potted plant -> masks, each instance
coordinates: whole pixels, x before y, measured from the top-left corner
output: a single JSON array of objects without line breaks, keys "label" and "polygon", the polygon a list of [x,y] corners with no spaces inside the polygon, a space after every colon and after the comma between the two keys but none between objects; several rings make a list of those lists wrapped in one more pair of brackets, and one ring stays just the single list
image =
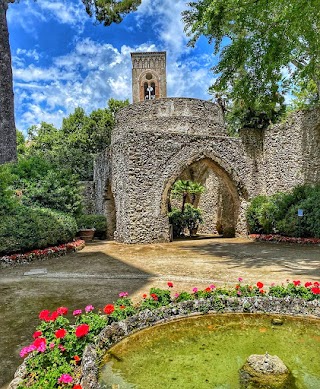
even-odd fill
[{"label": "potted plant", "polygon": [[77,223],[79,227],[78,233],[79,237],[87,241],[92,241],[94,237],[100,238],[101,239],[105,239],[107,226],[107,222],[104,215],[91,214],[87,215],[81,215],[77,217]]},{"label": "potted plant", "polygon": [[95,231],[95,228],[87,228],[83,226],[78,230],[78,236],[86,242],[89,242],[93,240]]},{"label": "potted plant", "polygon": [[192,205],[188,203],[185,206],[183,217],[185,222],[185,224],[189,231],[190,235],[191,236],[195,236],[197,233],[197,229],[198,231],[199,224],[203,223],[202,213],[200,209],[196,208]]}]

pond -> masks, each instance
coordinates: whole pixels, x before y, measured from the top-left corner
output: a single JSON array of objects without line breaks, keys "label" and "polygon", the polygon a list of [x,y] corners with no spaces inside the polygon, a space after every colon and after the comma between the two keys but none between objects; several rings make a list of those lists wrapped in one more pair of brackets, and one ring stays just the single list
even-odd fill
[{"label": "pond", "polygon": [[[109,350],[106,355],[100,374],[100,384],[103,389],[119,388],[123,389],[178,388],[191,389],[214,388],[233,389],[240,388],[239,379],[239,370],[251,354],[263,354],[267,353],[279,356],[292,373],[296,389],[320,389],[320,320],[300,317],[264,315],[260,314],[223,314],[192,317],[156,326],[136,333],[124,339]],[[283,325],[276,325],[272,322],[274,317],[283,319]]]}]

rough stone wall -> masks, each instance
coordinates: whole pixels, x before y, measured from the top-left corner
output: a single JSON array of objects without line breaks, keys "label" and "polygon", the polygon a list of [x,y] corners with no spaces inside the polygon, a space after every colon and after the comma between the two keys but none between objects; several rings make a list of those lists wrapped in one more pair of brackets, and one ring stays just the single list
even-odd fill
[{"label": "rough stone wall", "polygon": [[217,234],[217,224],[219,216],[220,197],[219,195],[221,182],[218,178],[212,171],[208,170],[206,179],[203,184],[206,188],[205,192],[201,195],[199,200],[198,207],[202,210],[203,222],[199,227],[198,232],[204,234]]},{"label": "rough stone wall", "polygon": [[95,182],[93,181],[82,181],[78,183],[80,185],[82,189],[83,203],[83,212],[86,214],[95,214],[96,212],[96,199]]},{"label": "rough stone wall", "polygon": [[240,139],[227,137],[221,110],[214,104],[193,99],[163,99],[131,105],[119,112],[117,125],[112,135],[112,190],[114,195],[116,210],[116,240],[127,243],[144,243],[169,240],[169,230],[166,205],[168,192],[174,182],[188,166],[195,162],[205,160],[225,184],[230,192],[238,210],[236,226],[238,234],[246,232],[245,220],[243,211],[248,198],[254,189],[248,179],[254,166],[251,160],[247,159]]},{"label": "rough stone wall", "polygon": [[112,239],[114,238],[115,224],[115,208],[113,195],[111,187],[111,176],[112,156],[111,152],[108,147],[105,152],[100,154],[95,161],[94,171],[95,193],[95,213],[105,215],[107,219],[107,238]]},{"label": "rough stone wall", "polygon": [[270,127],[264,132],[263,147],[263,155],[264,193],[270,195],[278,191],[287,191],[298,185],[305,183],[320,183],[320,110],[314,110],[312,111],[299,111],[290,116],[285,123],[278,124]]},{"label": "rough stone wall", "polygon": [[245,212],[251,198],[259,194],[272,194],[278,191],[286,191],[301,183],[320,183],[320,111],[299,112],[292,116],[284,123],[273,126],[264,131],[242,130],[239,138],[229,137],[226,132],[222,113],[219,107],[212,103],[194,99],[174,98],[141,102],[128,106],[118,113],[116,127],[113,132],[111,148],[96,164],[97,212],[105,214],[112,225],[109,229],[110,238],[115,231],[115,238],[119,241],[127,243],[144,243],[169,241],[169,228],[167,214],[167,205],[170,188],[175,180],[184,176],[202,183],[202,173],[207,168],[219,183],[219,193],[213,181],[211,185],[212,198],[203,199],[200,206],[209,210],[216,203],[219,211],[209,217],[209,230],[218,221],[236,228],[236,234],[245,234],[247,230]]}]

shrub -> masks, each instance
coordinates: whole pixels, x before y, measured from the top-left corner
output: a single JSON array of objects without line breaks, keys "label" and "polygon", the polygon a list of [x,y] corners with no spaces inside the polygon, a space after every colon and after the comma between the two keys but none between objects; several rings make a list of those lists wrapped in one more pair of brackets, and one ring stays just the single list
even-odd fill
[{"label": "shrub", "polygon": [[34,208],[26,207],[21,205],[14,209],[10,214],[2,216],[0,227],[0,254],[7,254],[27,251],[37,248],[41,249],[46,247],[64,243],[72,240],[75,236],[77,231],[77,227],[75,219],[71,216],[53,210],[42,208]]},{"label": "shrub", "polygon": [[188,203],[186,203],[183,211],[179,209],[175,208],[169,213],[169,221],[173,226],[173,236],[176,237],[183,235],[184,229],[187,228],[191,234],[194,229],[198,228],[199,224],[203,222],[200,208],[196,208]]},{"label": "shrub", "polygon": [[11,165],[11,173],[15,178],[13,184],[14,188],[21,192],[21,200],[24,205],[34,207],[44,207],[76,215],[81,212],[82,204],[82,190],[78,182],[78,177],[69,170],[56,167],[42,157],[36,156],[24,156],[19,158],[18,163]]},{"label": "shrub", "polygon": [[183,233],[186,226],[185,227],[185,222],[181,210],[176,208],[173,208],[171,212],[168,213],[169,218],[170,225],[171,223],[173,227],[173,237],[179,237],[184,234]]},{"label": "shrub", "polygon": [[183,217],[185,221],[185,224],[188,229],[190,233],[190,235],[192,235],[192,231],[198,228],[200,223],[203,223],[202,213],[200,209],[195,207],[190,204],[187,203],[185,206],[185,211],[184,209]]},{"label": "shrub", "polygon": [[[266,234],[275,233],[288,236],[315,237],[320,237],[320,185],[313,186],[307,185],[295,187],[290,193],[277,193],[271,196],[258,196],[252,200],[251,204],[247,211],[247,220],[250,233],[262,233]],[[298,217],[298,209],[303,209],[304,213],[304,217]]]},{"label": "shrub", "polygon": [[95,236],[101,239],[105,239],[106,235],[107,223],[106,217],[103,215],[95,214],[91,214],[89,215],[82,215],[76,218],[78,229],[87,228],[94,228],[95,230]]},{"label": "shrub", "polygon": [[9,213],[18,205],[18,201],[13,190],[10,187],[14,179],[8,168],[8,165],[2,165],[0,168],[0,215],[5,215]]}]

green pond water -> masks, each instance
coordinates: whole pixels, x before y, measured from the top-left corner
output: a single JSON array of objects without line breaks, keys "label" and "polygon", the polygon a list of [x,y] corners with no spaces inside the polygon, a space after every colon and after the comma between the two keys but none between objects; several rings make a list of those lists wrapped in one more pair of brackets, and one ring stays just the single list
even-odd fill
[{"label": "green pond water", "polygon": [[[193,317],[156,326],[136,333],[124,339],[109,350],[106,355],[100,374],[100,386],[105,389],[129,389],[133,388],[146,389],[192,389],[212,388],[235,389],[240,388],[239,381],[239,370],[251,354],[263,354],[267,353],[279,356],[292,373],[295,380],[295,387],[289,389],[320,389],[320,320],[282,316],[278,316],[251,314],[224,314],[222,315],[209,315]],[[283,325],[272,325],[272,317],[282,317],[284,321]]]}]

